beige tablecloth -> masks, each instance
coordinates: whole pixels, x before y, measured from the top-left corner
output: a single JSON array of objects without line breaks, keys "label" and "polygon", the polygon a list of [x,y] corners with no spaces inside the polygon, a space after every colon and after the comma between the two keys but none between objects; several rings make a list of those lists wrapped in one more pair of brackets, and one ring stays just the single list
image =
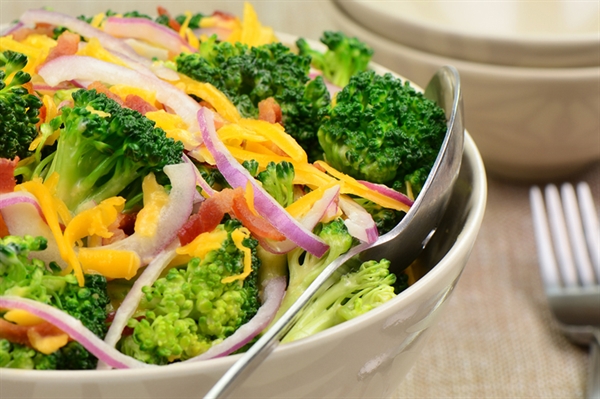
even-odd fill
[{"label": "beige tablecloth", "polygon": [[[420,358],[394,396],[400,398],[584,398],[588,357],[587,349],[571,344],[560,332],[547,305],[538,268],[529,201],[529,186],[490,179],[487,208],[482,227],[469,262],[436,332],[426,346]],[[591,184],[597,207],[600,206],[600,164],[573,178],[574,182],[584,180]]]}]

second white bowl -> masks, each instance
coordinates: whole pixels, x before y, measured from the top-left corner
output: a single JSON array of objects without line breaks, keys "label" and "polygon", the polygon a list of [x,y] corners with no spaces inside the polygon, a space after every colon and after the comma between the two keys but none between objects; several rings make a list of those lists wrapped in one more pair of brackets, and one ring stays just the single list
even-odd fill
[{"label": "second white bowl", "polygon": [[337,28],[368,43],[374,50],[374,61],[395,71],[422,86],[426,85],[429,78],[442,65],[453,65],[459,70],[463,87],[466,127],[473,137],[483,157],[487,171],[496,176],[524,181],[558,179],[564,178],[587,167],[600,159],[600,67],[570,68],[526,68],[499,66],[464,61],[430,54],[397,43],[376,34],[357,23],[329,1],[327,9]]}]

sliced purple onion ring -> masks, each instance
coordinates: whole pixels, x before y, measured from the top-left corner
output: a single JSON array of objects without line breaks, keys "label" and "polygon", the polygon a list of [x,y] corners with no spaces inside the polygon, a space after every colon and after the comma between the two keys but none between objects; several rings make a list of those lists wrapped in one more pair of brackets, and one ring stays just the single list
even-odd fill
[{"label": "sliced purple onion ring", "polygon": [[112,249],[117,250],[127,250],[136,252],[140,257],[143,264],[147,264],[176,238],[179,230],[188,219],[192,211],[194,199],[196,192],[196,178],[192,165],[185,163],[165,166],[164,171],[170,179],[172,187],[169,196],[169,201],[160,212],[157,224],[157,233],[149,237],[135,233],[124,239],[105,246],[96,247],[100,250]]},{"label": "sliced purple onion ring", "polygon": [[152,367],[152,366],[125,355],[110,346],[88,329],[77,319],[63,311],[49,305],[26,298],[11,296],[0,296],[0,308],[11,309],[20,309],[28,312],[44,320],[57,327],[79,343],[86,349],[100,360],[111,367],[120,369],[127,368],[131,368]]},{"label": "sliced purple onion ring", "polygon": [[169,83],[152,76],[142,74],[134,70],[87,56],[70,55],[59,57],[43,65],[38,72],[48,85],[55,86],[62,82],[74,80],[101,81],[110,85],[121,84],[142,88],[156,92],[156,99],[175,111],[185,122],[191,132],[198,131],[198,126],[196,115],[201,108],[199,104],[189,96]]},{"label": "sliced purple onion ring", "polygon": [[150,65],[150,61],[140,56],[128,45],[123,41],[108,34],[96,28],[84,21],[66,14],[40,9],[26,11],[20,18],[21,23],[28,26],[33,26],[37,23],[47,23],[52,25],[65,27],[74,32],[86,38],[95,38],[99,40],[103,47],[123,54],[143,64]]},{"label": "sliced purple onion ring", "polygon": [[35,207],[41,218],[44,218],[43,213],[41,208],[35,197],[33,195],[23,191],[18,192],[12,192],[0,194],[0,209],[13,205],[17,204],[26,203],[33,205]]},{"label": "sliced purple onion ring", "polygon": [[377,240],[378,236],[379,236],[377,227],[371,215],[361,206],[348,196],[342,195],[339,200],[339,206],[347,217],[344,221],[349,233],[354,237],[362,241],[370,244]]},{"label": "sliced purple onion ring", "polygon": [[268,220],[271,224],[287,238],[317,257],[321,257],[328,249],[328,245],[317,236],[298,222],[276,201],[265,191],[249,173],[230,153],[219,139],[215,131],[212,113],[206,110],[200,110],[197,114],[198,122],[202,136],[208,150],[214,158],[219,171],[233,188],[241,187],[245,189],[249,182],[254,190],[255,208],[261,216]]},{"label": "sliced purple onion ring", "polygon": [[[104,342],[111,347],[114,347],[121,338],[123,330],[126,326],[128,321],[135,312],[143,295],[142,288],[145,286],[151,286],[170,262],[176,255],[176,249],[179,245],[179,241],[175,240],[151,261],[133,285],[117,310],[105,337]],[[109,369],[110,365],[99,360],[97,369]]]},{"label": "sliced purple onion ring", "polygon": [[[335,212],[337,212],[337,207],[340,191],[340,185],[335,185],[324,192],[322,197],[314,203],[309,212],[304,216],[298,219],[299,223],[308,230],[312,231],[314,228],[321,220],[332,212],[332,208],[335,208]],[[298,246],[295,243],[288,239],[278,242],[271,240],[260,240],[261,246],[268,251],[275,254],[285,254]]]},{"label": "sliced purple onion ring", "polygon": [[193,358],[189,359],[183,362],[192,362],[211,359],[226,356],[241,348],[248,343],[265,329],[274,318],[285,294],[286,280],[285,276],[281,276],[270,279],[266,282],[263,295],[263,303],[253,318],[220,343],[215,345],[202,354]]},{"label": "sliced purple onion ring", "polygon": [[50,228],[47,224],[40,206],[34,196],[26,192],[14,192],[0,195],[0,212],[10,235],[21,236],[30,235],[35,237],[41,236],[47,239],[47,248],[42,251],[32,251],[29,256],[43,261],[47,264],[53,260],[63,269],[67,267],[67,263],[61,257],[58,245]]},{"label": "sliced purple onion ring", "polygon": [[362,184],[368,188],[393,199],[406,205],[412,206],[415,202],[405,195],[393,189],[382,184],[373,183],[368,181],[358,180],[358,182]]},{"label": "sliced purple onion ring", "polygon": [[24,24],[20,21],[8,27],[0,33],[0,36],[5,37],[3,36],[7,36],[11,34],[15,31],[24,26]]},{"label": "sliced purple onion ring", "polygon": [[192,165],[196,178],[196,183],[208,196],[212,196],[215,194],[215,190],[208,184],[199,171],[187,155],[184,154],[183,157],[184,161]]},{"label": "sliced purple onion ring", "polygon": [[177,55],[184,49],[190,52],[198,51],[186,41],[175,31],[165,26],[145,18],[132,18],[110,17],[103,22],[103,31],[115,37],[124,38],[142,39],[165,48]]}]

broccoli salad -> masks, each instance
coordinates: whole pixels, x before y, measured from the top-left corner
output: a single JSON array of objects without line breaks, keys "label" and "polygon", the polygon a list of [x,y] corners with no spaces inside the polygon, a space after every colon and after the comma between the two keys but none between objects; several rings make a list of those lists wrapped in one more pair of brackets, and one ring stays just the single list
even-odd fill
[{"label": "broccoli salad", "polygon": [[[401,220],[419,193],[434,162],[446,132],[445,111],[393,74],[378,75],[368,67],[373,52],[365,43],[339,32],[325,32],[318,46],[301,38],[295,43],[281,43],[273,29],[261,24],[252,6],[246,2],[241,18],[222,12],[172,14],[160,6],[155,17],[133,12],[106,11],[97,15],[73,17],[46,9],[29,10],[0,36],[0,367],[49,370],[140,368],[211,359],[244,351],[292,305],[328,264],[360,242],[372,243]],[[342,275],[334,275],[283,339],[283,343],[301,339],[358,316],[394,298],[413,281],[409,273],[393,274],[387,260],[362,262],[355,258],[348,262]]]}]

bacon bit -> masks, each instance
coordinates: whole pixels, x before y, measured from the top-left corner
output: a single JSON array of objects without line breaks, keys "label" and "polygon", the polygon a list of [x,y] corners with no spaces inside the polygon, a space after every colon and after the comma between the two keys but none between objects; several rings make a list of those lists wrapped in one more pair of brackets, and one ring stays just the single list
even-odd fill
[{"label": "bacon bit", "polygon": [[225,214],[231,211],[233,203],[234,190],[228,189],[223,189],[201,203],[197,213],[191,216],[184,226],[179,230],[178,235],[182,246],[186,245],[193,241],[197,236],[203,233],[213,231],[219,225]]},{"label": "bacon bit", "polygon": [[107,245],[117,241],[119,241],[134,233],[134,227],[137,213],[129,214],[124,214],[120,213],[115,221],[109,227],[108,225],[108,230],[114,234],[108,238],[102,238],[102,245]]},{"label": "bacon bit", "polygon": [[0,214],[0,238],[6,237],[6,236],[10,235],[10,233],[7,226],[6,225],[1,213]]},{"label": "bacon bit", "polygon": [[251,233],[257,237],[261,238],[270,239],[276,241],[284,241],[286,237],[277,230],[265,219],[259,215],[255,215],[251,210],[246,201],[244,190],[240,186],[234,190],[233,206],[232,210],[234,214]]},{"label": "bacon bit", "polygon": [[111,99],[112,99],[122,106],[124,105],[124,103],[121,98],[117,95],[113,93],[102,83],[98,81],[95,81],[88,85],[87,89],[90,90],[95,89],[98,93],[102,93],[104,94]]},{"label": "bacon bit", "polygon": [[181,29],[181,25],[176,21],[164,7],[160,6],[157,7],[157,12],[159,16],[166,15],[168,18],[168,23],[170,28],[178,32]]},{"label": "bacon bit", "polygon": [[0,318],[0,339],[6,339],[11,342],[31,347],[32,346],[28,335],[33,334],[42,337],[56,336],[64,334],[64,332],[52,324],[45,322],[31,326],[23,326],[11,323],[5,320]]},{"label": "bacon bit", "polygon": [[259,114],[258,119],[274,124],[275,123],[281,123],[282,119],[282,111],[280,106],[272,96],[266,99],[259,102],[258,106]]},{"label": "bacon bit", "polygon": [[80,39],[80,35],[67,31],[65,31],[58,37],[56,46],[52,48],[50,52],[43,63],[36,68],[38,69],[46,63],[61,56],[68,55],[74,55],[78,50]]},{"label": "bacon bit", "polygon": [[159,110],[156,107],[149,103],[141,97],[137,95],[133,94],[128,94],[125,99],[124,106],[133,110],[137,111],[143,115],[144,115],[148,112],[154,112]]},{"label": "bacon bit", "polygon": [[47,113],[47,108],[45,104],[43,104],[39,111],[39,121],[37,125],[39,126],[40,125],[45,121]]},{"label": "bacon bit", "polygon": [[11,160],[4,158],[0,158],[0,193],[6,193],[13,192],[16,184],[16,181],[14,177],[14,171],[19,161],[19,157],[15,157],[15,159]]},{"label": "bacon bit", "polygon": [[24,40],[29,36],[33,34],[45,35],[52,38],[54,30],[54,26],[49,24],[43,23],[38,23],[34,29],[26,27],[22,27],[15,30],[11,34],[14,40],[20,42]]},{"label": "bacon bit", "polygon": [[220,19],[227,20],[235,20],[236,18],[236,16],[230,13],[223,11],[219,11],[217,10],[213,12],[212,16],[222,18]]}]

